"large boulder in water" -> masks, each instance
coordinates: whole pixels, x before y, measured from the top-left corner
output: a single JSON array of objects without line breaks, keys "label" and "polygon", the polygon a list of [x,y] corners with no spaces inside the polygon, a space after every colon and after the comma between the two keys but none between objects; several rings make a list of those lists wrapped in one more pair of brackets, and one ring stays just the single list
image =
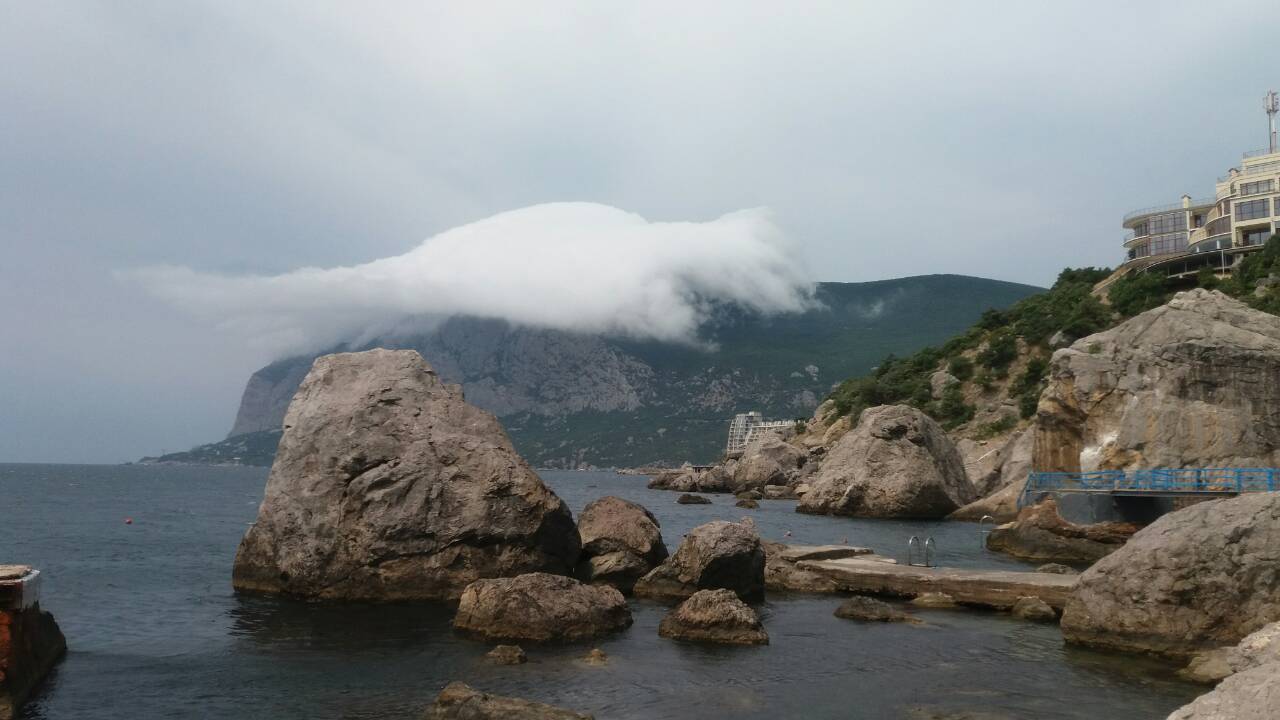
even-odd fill
[{"label": "large boulder in water", "polygon": [[569,510],[516,453],[498,421],[492,415],[466,403],[459,388],[443,383],[417,352],[380,350],[318,357],[291,403],[257,520],[241,540],[232,578],[236,589],[282,593],[312,599],[402,600],[407,599],[456,599],[473,580],[539,571],[571,573],[579,552],[579,537]]},{"label": "large boulder in water", "polygon": [[674,555],[639,580],[633,589],[637,596],[667,600],[687,598],[699,590],[722,588],[733,590],[743,599],[752,600],[762,598],[764,589],[765,555],[757,530],[749,524],[723,521],[714,521],[695,528],[686,536]]},{"label": "large boulder in water", "polygon": [[669,612],[659,624],[659,636],[668,638],[691,641],[743,645],[768,644],[769,639],[756,613],[731,590],[717,589],[698,591]]},{"label": "large boulder in water", "polygon": [[601,585],[588,585],[567,577],[542,573],[532,573],[511,578],[499,578],[479,580],[469,585],[462,594],[453,624],[454,628],[469,635],[492,640],[519,640],[535,642],[571,642],[589,639],[624,629],[632,624],[632,617],[625,599],[617,589]]},{"label": "large boulder in water", "polygon": [[1067,641],[1106,648],[1181,656],[1237,642],[1280,616],[1280,493],[1260,493],[1197,504],[1164,516],[1132,537],[1123,547],[1099,561],[1081,575],[1065,607],[1061,624]]},{"label": "large boulder in water", "polygon": [[736,491],[751,490],[761,490],[767,486],[786,484],[795,477],[808,458],[808,452],[786,441],[777,432],[766,432],[747,446],[733,470],[733,483]]},{"label": "large boulder in water", "polygon": [[901,405],[872,407],[863,411],[854,429],[843,436],[827,454],[816,477],[809,482],[811,489],[800,500],[796,508],[799,512],[870,517],[941,518],[975,499],[974,487],[967,477],[962,460],[955,446],[936,422],[917,409]]},{"label": "large boulder in water", "polygon": [[1087,471],[1103,469],[1274,467],[1280,464],[1280,317],[1253,309],[1221,293],[1198,288],[1177,294],[1170,302],[1053,353],[1049,383],[1039,402],[1035,431],[1034,467],[1041,471]]},{"label": "large boulder in water", "polygon": [[446,686],[437,697],[434,703],[426,712],[423,720],[592,720],[593,716],[574,712],[563,708],[518,698],[493,695],[479,691],[461,682],[455,681]]},{"label": "large boulder in water", "polygon": [[614,585],[625,592],[630,591],[636,580],[668,557],[668,551],[663,541],[657,519],[644,506],[613,496],[607,496],[593,501],[584,508],[579,518],[578,527],[582,550],[582,556],[578,568],[578,576],[586,581]]}]

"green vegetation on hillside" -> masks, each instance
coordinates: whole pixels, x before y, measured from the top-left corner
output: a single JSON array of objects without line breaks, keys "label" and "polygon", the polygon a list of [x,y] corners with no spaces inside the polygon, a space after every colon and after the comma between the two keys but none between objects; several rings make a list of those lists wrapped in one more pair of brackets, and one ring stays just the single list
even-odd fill
[{"label": "green vegetation on hillside", "polygon": [[[830,396],[839,414],[858,414],[865,408],[882,404],[907,404],[925,411],[950,430],[970,421],[975,415],[975,407],[965,400],[962,385],[967,381],[987,390],[996,381],[1007,381],[1010,366],[1023,354],[1030,356],[1021,372],[1008,384],[1011,396],[1017,398],[1023,418],[1032,414],[1047,371],[1048,342],[1057,331],[1076,338],[1102,330],[1110,324],[1112,312],[1091,293],[1092,287],[1111,273],[1107,268],[1065,269],[1049,291],[1018,301],[1006,310],[988,309],[973,327],[938,347],[927,347],[906,358],[888,357],[870,375],[843,381]],[[930,378],[938,369],[947,371],[962,383],[949,386],[935,400]]]},{"label": "green vegetation on hillside", "polygon": [[[1005,398],[1015,401],[1022,420],[1033,416],[1049,370],[1050,341],[1058,331],[1071,341],[1109,328],[1126,319],[1167,302],[1175,292],[1197,286],[1219,290],[1262,311],[1280,315],[1280,234],[1270,237],[1263,250],[1245,258],[1229,278],[1219,279],[1211,269],[1174,284],[1161,274],[1133,273],[1116,280],[1107,291],[1107,305],[1091,292],[1094,286],[1111,274],[1107,268],[1064,269],[1050,291],[1023,299],[1005,310],[987,310],[973,327],[938,347],[927,347],[903,359],[890,355],[871,374],[846,380],[829,395],[839,416],[859,414],[865,408],[881,404],[906,404],[923,410],[949,430],[974,420],[976,407],[966,400],[965,385],[971,389],[970,394],[991,394],[1002,387]],[[972,437],[988,437],[1010,430],[1017,423],[1011,416],[1004,415],[970,431]],[[935,398],[930,378],[938,370],[946,370],[960,382],[948,387]],[[1010,379],[1009,368],[1016,363],[1021,369]]]}]

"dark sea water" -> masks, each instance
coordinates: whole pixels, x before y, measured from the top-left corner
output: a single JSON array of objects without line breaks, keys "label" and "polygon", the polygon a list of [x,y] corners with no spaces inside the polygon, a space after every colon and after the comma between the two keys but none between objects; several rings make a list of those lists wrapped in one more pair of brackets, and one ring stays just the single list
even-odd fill
[{"label": "dark sea water", "polygon": [[[592,645],[528,648],[529,664],[495,668],[480,659],[491,647],[457,637],[450,631],[451,609],[441,605],[313,605],[271,598],[236,596],[230,589],[231,564],[238,541],[256,514],[266,470],[196,467],[0,465],[0,562],[32,563],[44,571],[43,606],[54,613],[68,639],[69,655],[22,716],[27,719],[156,718],[417,718],[444,684],[457,678],[484,690],[551,702],[607,718],[935,718],[1160,719],[1201,690],[1173,679],[1170,667],[1145,660],[1064,648],[1058,627],[1035,625],[993,613],[958,610],[918,610],[928,625],[862,624],[832,617],[838,597],[772,594],[760,610],[772,644],[754,648],[701,647],[657,638],[657,627],[666,607],[633,599],[634,626],[596,644],[611,657],[607,667],[591,667],[579,660]],[[911,534],[936,538],[940,564],[971,567],[1022,566],[982,550],[974,524],[866,521],[796,515],[791,502],[768,501],[757,512],[735,509],[729,496],[715,496],[714,505],[676,505],[674,493],[647,490],[644,478],[601,473],[545,472],[543,476],[577,513],[594,497],[613,493],[640,502],[657,514],[671,550],[689,528],[712,519],[753,516],[765,538],[810,543],[850,542],[900,557]]]}]

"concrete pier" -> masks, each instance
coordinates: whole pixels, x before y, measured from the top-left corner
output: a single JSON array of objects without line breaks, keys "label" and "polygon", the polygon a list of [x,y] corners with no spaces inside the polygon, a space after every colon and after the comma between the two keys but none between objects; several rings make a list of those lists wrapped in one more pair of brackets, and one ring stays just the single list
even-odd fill
[{"label": "concrete pier", "polygon": [[914,597],[925,593],[938,592],[950,595],[957,603],[997,609],[1010,609],[1019,597],[1036,596],[1056,610],[1061,611],[1078,576],[1034,572],[978,570],[900,565],[876,556],[863,555],[838,559],[798,561],[797,567],[822,575],[832,580],[842,591],[900,597]]},{"label": "concrete pier", "polygon": [[0,565],[0,720],[11,720],[16,717],[22,705],[66,652],[65,639],[50,613],[42,611],[39,606],[40,571],[25,565]]}]

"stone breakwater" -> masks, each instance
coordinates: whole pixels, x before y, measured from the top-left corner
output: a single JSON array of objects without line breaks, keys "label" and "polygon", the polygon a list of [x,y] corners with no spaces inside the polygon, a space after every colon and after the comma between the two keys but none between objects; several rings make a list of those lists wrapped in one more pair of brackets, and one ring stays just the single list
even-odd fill
[{"label": "stone breakwater", "polygon": [[0,565],[0,720],[11,720],[16,717],[24,702],[63,656],[66,650],[65,640],[51,614],[40,609],[39,602],[40,571],[24,565]]}]

